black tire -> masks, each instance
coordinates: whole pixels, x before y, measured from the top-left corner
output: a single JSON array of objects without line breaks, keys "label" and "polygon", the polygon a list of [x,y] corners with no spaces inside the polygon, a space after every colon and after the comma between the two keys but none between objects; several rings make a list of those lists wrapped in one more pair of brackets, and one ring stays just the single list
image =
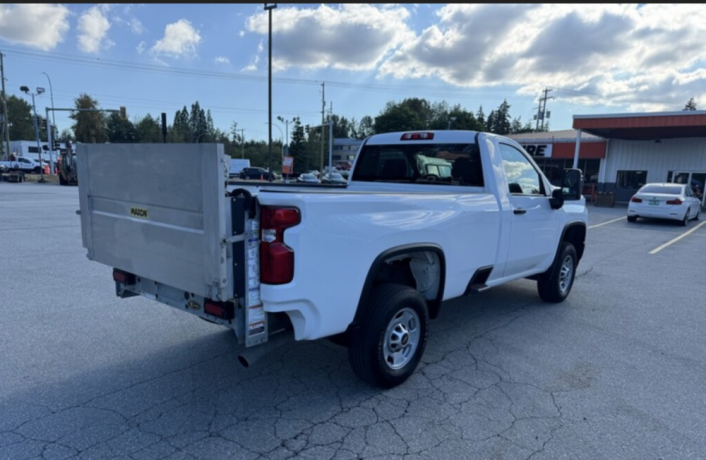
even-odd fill
[{"label": "black tire", "polygon": [[427,342],[429,317],[427,303],[420,293],[411,287],[399,284],[388,283],[379,285],[374,289],[364,310],[362,323],[355,330],[351,331],[348,353],[350,365],[358,377],[369,384],[383,388],[391,388],[401,384],[411,376],[420,362]]},{"label": "black tire", "polygon": [[694,219],[694,220],[698,221],[700,217],[701,206],[700,205],[697,211],[697,213]]},{"label": "black tire", "polygon": [[627,216],[627,218],[628,222],[633,223],[637,221],[637,216]]},{"label": "black tire", "polygon": [[33,169],[33,173],[36,174],[41,174],[41,169],[40,167],[36,167]]},{"label": "black tire", "polygon": [[561,302],[567,298],[573,286],[575,278],[578,261],[577,253],[573,245],[567,242],[562,242],[552,268],[548,271],[546,276],[537,281],[538,293],[541,299],[547,302],[557,303]]},{"label": "black tire", "polygon": [[686,226],[688,225],[689,217],[689,213],[688,208],[687,210],[683,219],[683,220],[680,221],[680,225],[682,226]]}]

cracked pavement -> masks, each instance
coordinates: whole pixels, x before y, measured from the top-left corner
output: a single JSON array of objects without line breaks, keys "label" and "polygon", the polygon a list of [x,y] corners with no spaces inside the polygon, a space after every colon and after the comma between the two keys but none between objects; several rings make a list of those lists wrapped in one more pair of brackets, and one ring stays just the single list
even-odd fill
[{"label": "cracked pavement", "polygon": [[[117,299],[109,268],[87,260],[81,241],[76,188],[52,185],[0,183],[0,350],[0,459],[468,459],[706,459],[705,335],[706,319],[706,287],[699,262],[706,259],[706,227],[653,256],[647,252],[685,230],[671,224],[651,223],[637,226],[620,221],[589,230],[586,252],[571,296],[562,304],[545,304],[537,297],[535,282],[524,280],[444,303],[440,317],[430,323],[429,341],[419,368],[405,384],[387,391],[364,385],[350,370],[345,349],[326,340],[295,343],[272,352],[247,369],[237,363],[238,346],[232,331],[145,298]],[[591,225],[625,215],[625,208],[591,208]]]}]

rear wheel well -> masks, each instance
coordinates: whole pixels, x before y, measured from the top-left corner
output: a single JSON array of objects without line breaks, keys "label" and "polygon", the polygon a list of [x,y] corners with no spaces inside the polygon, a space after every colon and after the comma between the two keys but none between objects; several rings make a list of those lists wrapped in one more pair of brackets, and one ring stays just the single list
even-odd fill
[{"label": "rear wheel well", "polygon": [[364,306],[369,300],[374,287],[384,283],[391,283],[409,286],[421,293],[427,303],[430,319],[438,316],[443,295],[445,275],[445,260],[443,252],[439,246],[434,245],[416,246],[411,245],[391,249],[379,255],[371,266],[361,293],[355,317],[347,331],[331,338],[336,343],[346,345],[350,330],[363,323]]}]

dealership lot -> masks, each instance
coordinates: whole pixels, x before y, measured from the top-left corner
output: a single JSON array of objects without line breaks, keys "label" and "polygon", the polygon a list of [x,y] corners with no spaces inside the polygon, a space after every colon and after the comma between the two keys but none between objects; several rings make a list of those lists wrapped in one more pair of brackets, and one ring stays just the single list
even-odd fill
[{"label": "dealership lot", "polygon": [[219,459],[293,458],[556,459],[702,459],[706,450],[706,353],[706,286],[702,260],[706,261],[706,221],[693,221],[685,228],[672,222],[626,221],[626,207],[591,208],[586,251],[572,294],[563,304],[543,304],[532,281],[525,280],[445,303],[439,318],[431,323],[429,343],[417,373],[404,385],[385,392],[365,385],[350,370],[345,349],[326,341],[302,342],[272,353],[246,370],[236,362],[239,350],[232,332],[146,298],[117,299],[110,268],[88,261],[81,243],[77,188],[35,183],[0,183],[0,345],[0,459],[49,458]]}]

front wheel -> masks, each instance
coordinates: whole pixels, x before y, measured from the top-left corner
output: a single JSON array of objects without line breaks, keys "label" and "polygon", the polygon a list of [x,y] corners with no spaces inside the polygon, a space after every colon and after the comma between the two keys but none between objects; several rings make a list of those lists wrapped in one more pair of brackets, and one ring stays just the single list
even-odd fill
[{"label": "front wheel", "polygon": [[577,254],[573,244],[566,242],[562,242],[559,248],[559,253],[548,275],[537,281],[538,294],[544,301],[556,303],[561,302],[567,298],[571,290],[574,282],[578,260]]},{"label": "front wheel", "polygon": [[391,388],[401,384],[412,375],[419,363],[427,342],[429,314],[426,301],[419,292],[409,286],[389,283],[377,286],[372,293],[363,313],[363,320],[359,327],[352,331],[348,351],[349,361],[354,372],[365,382],[383,388]]}]

